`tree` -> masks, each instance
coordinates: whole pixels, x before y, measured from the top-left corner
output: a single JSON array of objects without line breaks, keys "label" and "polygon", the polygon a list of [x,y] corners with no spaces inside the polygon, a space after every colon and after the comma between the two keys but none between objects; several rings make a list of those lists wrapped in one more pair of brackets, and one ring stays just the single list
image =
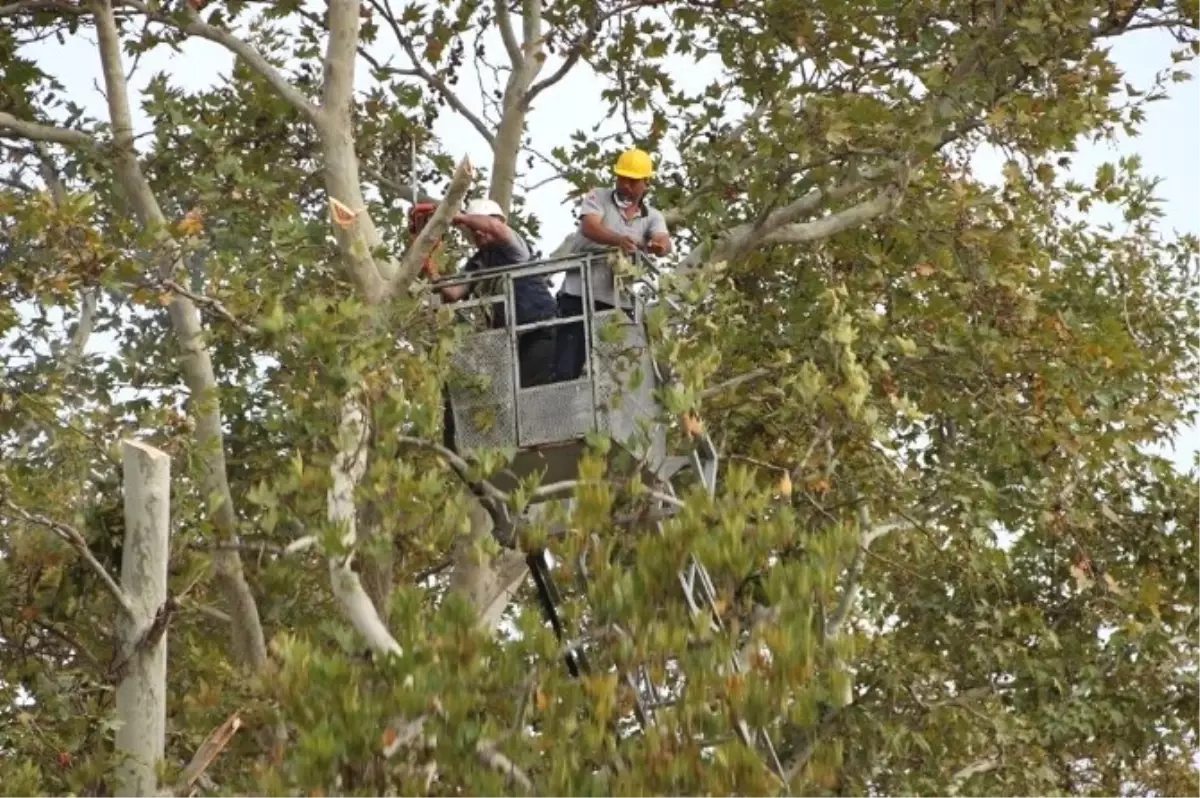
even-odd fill
[{"label": "tree", "polygon": [[[23,2],[0,5],[0,144],[10,157],[0,200],[5,393],[0,397],[2,730],[6,790],[111,792],[115,600],[98,575],[35,521],[70,524],[110,573],[120,569],[120,480],[113,444],[137,436],[172,456],[171,635],[165,785],[226,791],[676,793],[1090,793],[1195,791],[1197,485],[1148,449],[1194,418],[1197,364],[1186,334],[1196,311],[1197,240],[1161,233],[1153,186],[1132,157],[1102,167],[1087,185],[1068,174],[1075,141],[1131,131],[1196,49],[1194,3],[846,4],[643,2],[367,4]],[[498,545],[478,491],[503,454],[463,465],[437,451],[441,388],[460,329],[422,304],[418,268],[466,194],[486,191],[532,236],[539,225],[516,192],[523,158],[545,158],[578,190],[602,183],[617,148],[635,143],[661,153],[656,193],[683,251],[663,284],[686,301],[651,320],[659,354],[679,378],[661,397],[677,451],[693,444],[673,418],[698,419],[724,452],[719,492],[687,491],[659,535],[634,534],[618,518],[646,510],[645,488],[592,452],[568,507],[556,504],[524,524],[522,545],[549,539],[567,586],[586,555],[587,585],[567,591],[564,615],[593,651],[594,675],[573,679],[527,591],[523,555]],[[198,38],[237,57],[230,79],[189,94],[156,75],[141,94],[152,134],[135,137],[127,69],[142,53]],[[95,37],[109,115],[90,120],[25,53],[30,41],[86,31]],[[582,126],[570,144],[539,156],[525,133],[572,70],[589,70],[604,84],[596,116],[618,120],[614,135]],[[1179,40],[1154,87],[1125,86],[1104,46],[1154,29]],[[687,687],[648,730],[627,733],[635,695],[617,676],[640,667]],[[407,243],[402,204],[415,198],[392,157],[416,143],[426,168],[421,185],[444,196],[429,229]],[[679,597],[676,572],[693,551],[713,575],[723,629],[696,627]],[[428,131],[446,109],[465,118],[493,151],[490,165],[455,158]],[[973,178],[968,159],[983,146],[1005,154],[1002,186]],[[1102,202],[1122,213],[1127,230],[1092,228],[1075,213]],[[460,90],[469,58],[498,77],[474,99]],[[698,96],[681,89],[678,74],[715,63],[716,79]],[[780,764],[736,735],[740,722],[771,735]],[[333,199],[356,213],[346,225],[329,222]],[[733,650],[745,654],[747,674],[723,668]],[[503,615],[519,634],[495,635]]]}]

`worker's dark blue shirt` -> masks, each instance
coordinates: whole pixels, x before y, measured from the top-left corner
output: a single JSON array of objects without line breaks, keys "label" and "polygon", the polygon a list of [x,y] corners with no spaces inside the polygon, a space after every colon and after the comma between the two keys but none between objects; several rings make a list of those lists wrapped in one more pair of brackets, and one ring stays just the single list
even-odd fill
[{"label": "worker's dark blue shirt", "polygon": [[[524,324],[549,319],[557,316],[557,304],[550,291],[547,279],[543,274],[515,279],[513,289],[516,308],[516,324]],[[521,236],[510,229],[512,241],[500,241],[477,250],[466,263],[464,270],[470,272],[526,262],[532,259],[530,248]],[[498,328],[507,325],[503,305],[493,305],[492,326]],[[485,280],[472,285],[472,294],[485,296],[500,292],[486,289],[491,280]]]}]

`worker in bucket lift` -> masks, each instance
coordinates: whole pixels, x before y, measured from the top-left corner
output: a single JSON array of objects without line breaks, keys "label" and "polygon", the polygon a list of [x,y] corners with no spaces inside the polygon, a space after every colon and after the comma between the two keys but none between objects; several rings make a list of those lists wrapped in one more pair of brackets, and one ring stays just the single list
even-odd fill
[{"label": "worker in bucket lift", "polygon": [[[451,221],[454,226],[464,229],[477,250],[465,264],[464,273],[523,263],[532,259],[531,249],[521,236],[507,225],[505,216],[497,203],[487,199],[471,201],[464,213],[457,214]],[[555,335],[553,326],[520,332],[518,339],[518,353],[521,388],[545,384],[552,380]],[[514,279],[515,323],[519,325],[552,319],[557,315],[557,308],[546,277],[542,274]],[[481,283],[491,282],[486,280],[473,283],[448,286],[439,289],[445,301],[459,301],[474,293],[485,295],[490,294]],[[507,323],[503,305],[493,305],[491,312],[492,328],[504,328]]]},{"label": "worker in bucket lift", "polygon": [[[533,254],[524,239],[507,225],[504,213],[496,202],[481,198],[470,203],[463,213],[456,214],[450,223],[464,230],[477,249],[464,266],[465,273],[517,264],[531,260]],[[521,332],[518,338],[519,379],[522,388],[548,383],[552,380],[555,334],[553,326]],[[558,312],[545,275],[514,279],[513,291],[516,308],[515,321],[517,325],[552,319]],[[443,300],[450,302],[461,301],[472,294],[491,295],[497,292],[489,290],[491,281],[486,279],[475,283],[446,286],[439,289]],[[457,449],[454,443],[455,427],[448,395],[444,405],[443,444],[451,450]],[[503,306],[493,306],[490,313],[492,328],[504,328],[507,321]],[[438,278],[436,266],[428,260],[423,270],[432,281]]]},{"label": "worker in bucket lift", "polygon": [[[668,228],[662,212],[650,205],[646,197],[653,168],[651,157],[644,151],[634,148],[623,152],[614,165],[615,187],[591,189],[583,198],[579,212],[579,226],[568,247],[568,254],[579,254],[618,247],[630,257],[640,249],[656,255],[668,255],[672,249]],[[584,330],[581,320],[560,325],[557,336],[554,380],[565,381],[579,378],[586,360]],[[611,266],[593,261],[590,290],[595,311],[617,307]],[[581,315],[583,311],[582,275],[577,271],[568,271],[558,297],[558,314],[560,318]],[[628,314],[632,305],[629,297],[624,297],[621,306]]]}]

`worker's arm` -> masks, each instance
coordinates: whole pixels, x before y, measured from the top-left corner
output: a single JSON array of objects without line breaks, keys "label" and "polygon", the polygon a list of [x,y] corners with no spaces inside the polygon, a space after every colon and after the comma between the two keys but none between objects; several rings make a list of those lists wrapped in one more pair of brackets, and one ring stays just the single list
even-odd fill
[{"label": "worker's arm", "polygon": [[599,244],[618,247],[630,252],[636,249],[636,242],[627,236],[618,235],[603,224],[601,215],[595,214],[588,214],[581,217],[580,232],[588,239]]},{"label": "worker's arm", "polygon": [[[460,284],[438,288],[439,292],[444,301],[451,302],[459,301],[469,294],[471,286],[470,284]],[[435,263],[431,260],[427,261],[428,265],[428,269],[426,273],[430,280],[436,280],[441,276]]]},{"label": "worker's arm", "polygon": [[653,254],[665,256],[670,254],[673,249],[664,215],[655,208],[651,212],[651,223],[647,232],[647,250]]},{"label": "worker's arm", "polygon": [[447,286],[439,289],[442,297],[445,301],[452,302],[461,300],[469,294],[470,284],[456,284],[458,285]]},{"label": "worker's arm", "polygon": [[603,211],[597,191],[594,189],[584,196],[580,208],[580,233],[586,238],[600,245],[619,247],[629,253],[636,251],[637,243],[630,237],[617,234],[606,226],[603,222]]}]

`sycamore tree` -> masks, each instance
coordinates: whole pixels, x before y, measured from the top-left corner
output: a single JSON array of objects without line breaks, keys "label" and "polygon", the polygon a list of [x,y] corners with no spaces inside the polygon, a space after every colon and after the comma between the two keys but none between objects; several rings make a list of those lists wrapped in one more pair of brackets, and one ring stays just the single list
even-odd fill
[{"label": "sycamore tree", "polygon": [[[1194,416],[1198,241],[1162,230],[1154,183],[1127,157],[1082,179],[1071,171],[1076,143],[1137,132],[1145,104],[1163,98],[1197,52],[1195,0],[790,3],[617,0],[272,3],[129,0],[19,0],[0,5],[0,693],[0,772],[5,792],[107,794],[121,789],[114,743],[123,524],[119,441],[141,439],[172,457],[165,757],[154,778],[163,791],[215,793],[1100,794],[1197,791],[1197,480],[1154,452]],[[465,196],[491,196],[533,240],[540,227],[518,186],[536,159],[579,190],[606,183],[614,154],[633,143],[659,154],[655,191],[678,245],[663,281],[678,307],[651,318],[658,354],[677,379],[661,393],[674,451],[687,454],[702,426],[723,454],[719,490],[684,489],[658,535],[621,520],[648,511],[646,486],[606,461],[595,439],[567,503],[534,514],[487,483],[505,453],[484,451],[471,463],[440,450],[441,388],[463,329],[427,304],[419,267]],[[570,634],[588,641],[595,668],[575,679],[531,598],[522,548],[547,543],[558,559]],[[135,91],[128,77],[142,56],[201,38],[234,55],[233,72],[203,91],[185,91],[160,74]],[[57,36],[93,48],[108,114],[92,119],[30,54],[30,45]],[[547,154],[530,136],[574,70],[598,80],[593,116]],[[694,551],[712,573],[723,627],[716,634],[689,619],[675,574]],[[1119,36],[1172,40],[1153,86],[1129,86],[1107,52]],[[619,675],[643,665],[683,686],[647,729],[630,726],[635,695]],[[410,147],[440,210],[416,241],[405,234]],[[491,162],[473,164],[430,133],[441,114],[458,114],[488,146]],[[984,148],[1005,159],[999,186],[975,178],[970,159]],[[501,546],[492,532],[502,504],[522,520],[516,545]],[[777,758],[735,733],[742,722],[769,734]],[[704,67],[715,77],[700,93],[681,88],[683,74]],[[1121,226],[1086,225],[1080,213],[1106,205]],[[732,651],[743,654],[745,673],[723,667]],[[331,224],[331,199],[354,217]],[[135,107],[152,123],[135,132]]]}]

